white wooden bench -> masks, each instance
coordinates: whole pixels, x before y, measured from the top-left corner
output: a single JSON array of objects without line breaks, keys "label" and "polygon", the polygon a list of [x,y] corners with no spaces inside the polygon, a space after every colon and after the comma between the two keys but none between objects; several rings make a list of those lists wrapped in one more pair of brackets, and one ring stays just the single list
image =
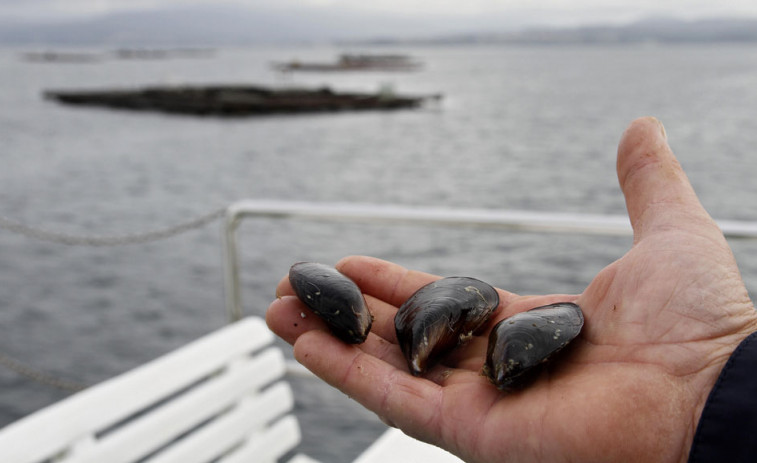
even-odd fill
[{"label": "white wooden bench", "polygon": [[[285,371],[285,360],[279,348],[269,347],[274,337],[261,318],[247,318],[210,334],[184,347],[126,373],[92,387],[39,411],[0,430],[0,463],[34,463],[50,461],[65,463],[111,463],[143,461],[154,463],[180,462],[184,463],[218,461],[225,463],[244,462],[276,462],[299,443],[300,431],[295,416],[286,414],[293,408],[293,396],[288,383],[280,381]],[[299,463],[311,460],[301,454],[293,459]]]},{"label": "white wooden bench", "polygon": [[[249,317],[222,328],[142,366],[87,389],[0,429],[0,463],[125,463],[129,462],[170,463],[273,463],[291,454],[302,438],[297,420],[291,413],[294,402],[290,385],[281,379],[286,371],[286,362],[280,349],[271,346],[274,337],[261,318]],[[389,429],[360,455],[354,463],[385,463],[458,462],[462,461],[443,450],[408,437],[396,429]],[[318,463],[307,455],[297,454],[288,463]]]}]

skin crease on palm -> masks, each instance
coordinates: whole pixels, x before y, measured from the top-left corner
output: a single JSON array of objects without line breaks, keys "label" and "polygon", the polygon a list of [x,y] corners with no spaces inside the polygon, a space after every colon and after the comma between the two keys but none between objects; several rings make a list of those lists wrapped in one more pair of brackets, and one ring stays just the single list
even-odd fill
[{"label": "skin crease on palm", "polygon": [[[266,318],[272,330],[294,346],[294,357],[314,373],[407,434],[449,450],[468,462],[617,462],[634,461],[685,462],[706,399],[730,354],[747,335],[757,330],[757,316],[727,242],[698,199],[668,145],[663,125],[652,117],[634,120],[621,137],[618,150],[617,174],[634,230],[634,243],[628,253],[601,271],[580,295],[520,296],[500,289],[500,307],[482,331],[469,342],[456,349],[420,378],[411,376],[396,341],[393,318],[398,306],[421,286],[439,277],[407,269],[375,258],[355,256],[342,259],[336,267],[359,285],[376,320],[366,343],[349,346],[334,338],[316,316],[300,316],[308,311],[296,298],[286,278],[281,281]],[[481,375],[489,331],[498,320],[537,306],[571,300],[582,306],[586,320],[584,330],[558,362],[551,363],[530,386],[517,392],[501,393]]]}]

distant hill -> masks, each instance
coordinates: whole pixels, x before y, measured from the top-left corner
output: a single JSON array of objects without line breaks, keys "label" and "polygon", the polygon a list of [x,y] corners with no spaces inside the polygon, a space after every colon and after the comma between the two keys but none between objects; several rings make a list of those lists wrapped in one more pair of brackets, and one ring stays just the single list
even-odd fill
[{"label": "distant hill", "polygon": [[266,43],[318,43],[383,37],[391,39],[413,37],[430,37],[474,27],[481,22],[485,28],[507,29],[510,18],[489,18],[484,21],[434,14],[407,16],[334,6],[306,6],[299,2],[280,0],[275,7],[242,7],[220,2],[216,5],[177,7],[114,13],[85,19],[54,22],[7,22],[0,17],[0,43],[22,45],[87,45],[132,46],[146,45],[201,46],[242,45]]},{"label": "distant hill", "polygon": [[572,28],[555,28],[537,27],[516,29],[509,17],[469,18],[445,16],[399,16],[354,9],[295,6],[290,2],[282,2],[278,8],[248,8],[225,5],[122,12],[85,19],[54,22],[0,22],[0,44],[58,46],[215,46],[272,43],[331,42],[352,43],[524,43],[623,43],[649,41],[670,42],[757,42],[757,19],[714,19],[688,22],[672,19],[646,20],[623,26],[587,26]]},{"label": "distant hill", "polygon": [[750,42],[757,41],[757,19],[711,19],[692,21],[684,21],[675,19],[658,18],[644,20],[622,26],[589,26],[561,29],[533,28],[500,36],[500,40],[505,41],[539,43],[608,43],[661,42],[665,43],[678,42]]},{"label": "distant hill", "polygon": [[757,42],[757,18],[739,19],[725,18],[687,21],[671,18],[654,18],[642,20],[625,25],[590,25],[575,27],[530,27],[502,32],[472,33],[445,35],[409,40],[394,40],[364,41],[367,43],[465,44],[505,43],[518,44],[612,44],[653,42],[662,43],[714,43]]},{"label": "distant hill", "polygon": [[93,18],[55,22],[25,23],[0,23],[0,42],[18,44],[95,45],[99,44],[116,45],[209,45],[236,44],[323,39],[322,18],[303,19],[302,14],[293,14],[283,10],[252,11],[247,9],[224,7],[218,8],[196,7],[113,13]]}]

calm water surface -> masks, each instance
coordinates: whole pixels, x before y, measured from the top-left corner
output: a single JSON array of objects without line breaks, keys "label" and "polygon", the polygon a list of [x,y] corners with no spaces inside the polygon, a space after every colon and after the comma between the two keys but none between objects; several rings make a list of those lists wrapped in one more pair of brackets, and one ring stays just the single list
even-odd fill
[{"label": "calm water surface", "polygon": [[[0,50],[0,214],[31,225],[72,234],[121,234],[168,226],[244,198],[264,198],[623,214],[625,205],[615,177],[615,151],[621,132],[634,117],[654,114],[665,123],[670,141],[707,209],[717,218],[757,220],[757,159],[752,152],[757,144],[757,46],[534,47],[457,47],[377,50],[412,54],[427,63],[418,73],[302,74],[284,77],[270,70],[272,60],[331,60],[344,50],[331,47],[223,49],[210,58],[149,61],[104,61],[92,64],[44,64],[21,61],[18,50]],[[92,384],[118,374],[224,325],[220,223],[215,223],[164,241],[134,246],[94,248],[52,245],[0,230],[0,352],[60,377]],[[261,316],[273,296],[274,287],[294,260],[317,260],[331,264],[346,254],[369,254],[442,275],[467,274],[520,293],[581,292],[599,270],[623,254],[630,245],[630,238],[510,233],[468,228],[385,226],[257,219],[244,222],[239,231],[245,313]],[[40,97],[45,89],[136,86],[169,83],[252,83],[279,86],[330,86],[339,90],[376,90],[387,84],[402,93],[444,93],[443,103],[419,110],[223,119],[198,118],[59,106]],[[298,415],[304,427],[303,451],[324,461],[349,462],[385,428],[375,417],[321,382],[294,379]],[[0,367],[0,426],[65,397],[67,393],[41,385]],[[750,292],[757,290],[756,242],[732,242]]]}]

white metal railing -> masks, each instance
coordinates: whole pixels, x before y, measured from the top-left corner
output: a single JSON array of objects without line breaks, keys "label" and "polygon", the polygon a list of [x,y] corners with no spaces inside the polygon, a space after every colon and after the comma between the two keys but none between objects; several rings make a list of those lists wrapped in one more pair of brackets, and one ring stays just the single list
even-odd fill
[{"label": "white metal railing", "polygon": [[[226,304],[230,320],[234,321],[242,318],[242,306],[239,282],[239,270],[236,237],[236,229],[242,219],[249,217],[298,218],[338,221],[391,223],[456,226],[472,226],[521,231],[615,235],[630,235],[632,231],[627,216],[545,212],[535,212],[493,209],[455,209],[357,203],[319,203],[264,200],[243,200],[232,204],[227,208],[224,223],[224,269]],[[757,222],[719,220],[718,225],[728,238],[757,238]]]}]

